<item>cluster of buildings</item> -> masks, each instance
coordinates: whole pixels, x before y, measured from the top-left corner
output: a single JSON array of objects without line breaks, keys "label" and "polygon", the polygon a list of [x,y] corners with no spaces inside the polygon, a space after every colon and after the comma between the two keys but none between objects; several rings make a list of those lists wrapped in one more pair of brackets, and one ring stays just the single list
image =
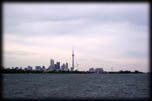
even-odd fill
[{"label": "cluster of buildings", "polygon": [[103,73],[104,72],[103,68],[93,68],[93,67],[89,69],[89,72],[96,73]]},{"label": "cluster of buildings", "polygon": [[[33,71],[48,72],[55,71],[59,72],[60,71],[74,71],[73,67],[69,68],[68,65],[68,63],[67,62],[62,64],[61,66],[60,63],[61,62],[56,62],[56,65],[53,59],[50,60],[50,64],[47,69],[46,67],[45,69],[45,66],[35,66],[35,69],[32,68],[32,66],[28,66],[23,69],[21,68],[23,67],[18,68],[20,67],[14,67],[16,68],[12,67],[12,69],[18,70]],[[90,68],[88,72],[95,73],[103,73],[106,72],[102,69],[104,68],[92,68],[94,67]]]},{"label": "cluster of buildings", "polygon": [[21,68],[23,67],[18,68],[20,67],[14,67],[16,68],[12,67],[12,69],[19,70],[32,71],[39,71],[44,72],[57,71],[73,71],[74,70],[71,66],[71,69],[69,69],[68,64],[68,62],[64,63],[61,65],[60,66],[60,62],[56,62],[56,64],[55,64],[53,59],[51,59],[50,62],[50,64],[48,68],[47,68],[44,66],[35,66],[35,69],[32,68],[32,66],[28,66],[23,69]]},{"label": "cluster of buildings", "polygon": [[18,68],[20,67],[14,67],[16,68],[12,67],[12,69],[19,70],[32,71],[39,71],[44,72],[57,71],[74,71],[74,49],[72,52],[72,66],[69,70],[68,65],[68,63],[67,62],[62,64],[60,67],[60,62],[56,62],[56,64],[55,64],[53,59],[50,60],[50,64],[48,68],[45,68],[45,66],[40,67],[42,66],[35,66],[35,69],[34,69],[30,66],[28,66],[23,69],[21,68],[23,67]]},{"label": "cluster of buildings", "polygon": [[68,67],[68,63],[67,62],[62,64],[60,67],[60,62],[56,62],[56,64],[54,64],[54,60],[52,58],[50,61],[50,64],[47,70],[48,71],[70,71]]},{"label": "cluster of buildings", "polygon": [[[60,62],[56,62],[56,64],[53,59],[50,60],[50,64],[47,69],[46,67],[45,69],[45,66],[35,66],[35,69],[32,68],[32,66],[28,66],[23,69],[21,68],[23,67],[18,68],[20,67],[14,67],[16,68],[12,67],[12,69],[18,70],[33,71],[48,72],[55,71],[59,72],[57,71],[74,71],[74,49],[72,52],[72,66],[69,70],[68,63],[69,62],[63,63],[61,66]],[[96,73],[103,73],[104,72],[103,68],[96,68],[94,69],[93,67],[89,69],[89,72]]]},{"label": "cluster of buildings", "polygon": [[[68,62],[64,63],[63,62],[62,66],[60,62],[56,62],[56,64],[52,58],[50,61],[49,67],[48,65],[48,68],[47,68],[44,66],[35,66],[35,69],[32,68],[32,66],[28,66],[23,69],[21,68],[23,67],[18,68],[20,67],[11,68],[17,70],[34,71],[46,72],[57,71],[55,72],[64,71],[74,71],[74,68],[73,67],[69,68],[68,66]],[[95,73],[103,73],[106,72],[102,69],[104,68],[92,68],[94,67],[90,68],[88,72]]]}]

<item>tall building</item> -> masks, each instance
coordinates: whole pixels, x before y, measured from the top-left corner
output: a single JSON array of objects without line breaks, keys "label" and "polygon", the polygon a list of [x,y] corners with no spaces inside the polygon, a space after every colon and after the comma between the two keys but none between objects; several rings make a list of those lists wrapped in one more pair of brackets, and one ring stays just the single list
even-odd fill
[{"label": "tall building", "polygon": [[51,58],[50,63],[51,67],[54,67],[54,60],[52,59]]},{"label": "tall building", "polygon": [[56,62],[57,68],[58,69],[60,70],[60,62]]},{"label": "tall building", "polygon": [[66,61],[65,67],[65,71],[69,71],[68,64]]},{"label": "tall building", "polygon": [[68,63],[66,61],[66,68],[68,68]]},{"label": "tall building", "polygon": [[61,67],[61,70],[64,71],[65,71],[65,65],[64,63]]},{"label": "tall building", "polygon": [[52,58],[50,61],[50,64],[47,70],[50,71],[54,71],[55,70],[55,66],[54,61]]},{"label": "tall building", "polygon": [[55,66],[54,70],[58,69],[57,68],[57,64],[54,64],[54,68]]}]

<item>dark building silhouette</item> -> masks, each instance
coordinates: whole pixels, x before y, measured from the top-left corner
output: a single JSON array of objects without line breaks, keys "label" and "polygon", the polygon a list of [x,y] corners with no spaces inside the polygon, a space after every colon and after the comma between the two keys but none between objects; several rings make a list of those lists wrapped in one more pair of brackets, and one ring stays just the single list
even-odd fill
[{"label": "dark building silhouette", "polygon": [[60,62],[56,62],[56,65],[57,69],[61,70],[60,69]]}]

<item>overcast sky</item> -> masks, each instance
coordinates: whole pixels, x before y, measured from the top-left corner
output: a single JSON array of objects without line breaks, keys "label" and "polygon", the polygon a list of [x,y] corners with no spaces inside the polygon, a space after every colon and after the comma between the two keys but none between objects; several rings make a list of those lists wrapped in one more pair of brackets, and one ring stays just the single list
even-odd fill
[{"label": "overcast sky", "polygon": [[68,62],[71,68],[72,56],[72,47],[74,47],[75,55],[75,63],[76,69],[81,70],[87,70],[92,67],[102,67],[105,71],[110,71],[129,70],[133,71],[138,70],[145,72],[149,71],[149,17],[149,3],[3,3],[3,59],[5,67],[14,67],[19,66],[25,67],[29,65],[34,67],[38,65],[42,66],[43,65],[48,68],[51,58],[55,60],[55,62],[59,61],[62,63]]}]

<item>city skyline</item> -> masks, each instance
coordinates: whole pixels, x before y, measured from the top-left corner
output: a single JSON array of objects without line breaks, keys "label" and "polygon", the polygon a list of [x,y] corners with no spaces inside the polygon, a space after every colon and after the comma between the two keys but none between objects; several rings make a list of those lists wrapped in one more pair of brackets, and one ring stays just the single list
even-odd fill
[{"label": "city skyline", "polygon": [[[137,70],[145,72],[149,72],[149,51],[148,47],[149,33],[149,26],[148,28],[149,20],[149,7],[148,3],[118,3],[120,4],[112,3],[98,3],[100,4],[92,3],[85,3],[87,4],[79,3],[53,3],[47,4],[33,3],[3,3],[3,16],[4,20],[3,24],[4,28],[3,35],[3,51],[4,67],[11,67],[22,66],[24,67],[28,65],[34,66],[39,65],[49,66],[49,62],[50,58],[57,60],[59,60],[61,64],[68,62],[70,67],[72,67],[72,56],[71,51],[74,46],[74,53],[76,54],[74,58],[75,64],[75,69],[88,71],[87,70],[92,67],[100,67],[107,71],[111,71],[111,67],[114,71],[121,70],[130,70],[132,71]],[[77,64],[81,64],[77,67],[76,69]]]}]

